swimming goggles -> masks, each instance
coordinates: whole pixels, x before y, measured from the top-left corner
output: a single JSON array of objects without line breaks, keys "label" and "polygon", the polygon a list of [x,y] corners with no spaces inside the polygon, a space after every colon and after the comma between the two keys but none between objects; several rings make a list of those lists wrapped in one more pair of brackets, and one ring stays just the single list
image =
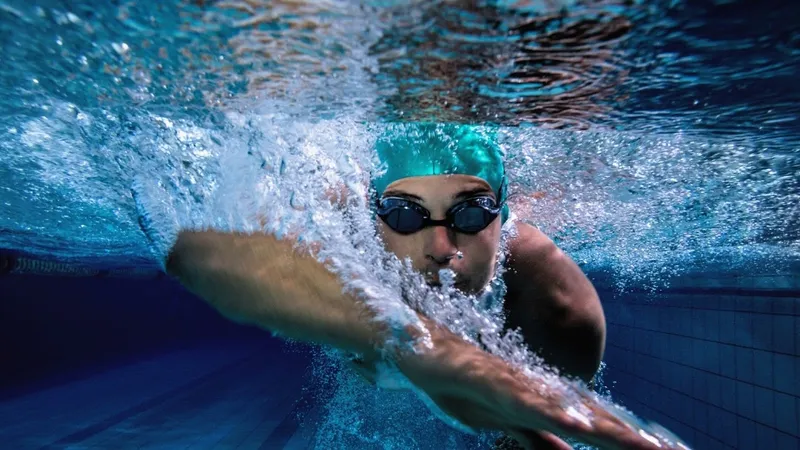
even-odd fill
[{"label": "swimming goggles", "polygon": [[469,199],[452,206],[447,212],[444,220],[435,220],[430,218],[430,212],[419,204],[403,198],[395,197],[387,197],[377,201],[376,213],[391,229],[400,234],[412,234],[431,226],[444,226],[460,233],[469,234],[476,234],[490,225],[500,213],[503,206],[490,197],[478,197]]}]

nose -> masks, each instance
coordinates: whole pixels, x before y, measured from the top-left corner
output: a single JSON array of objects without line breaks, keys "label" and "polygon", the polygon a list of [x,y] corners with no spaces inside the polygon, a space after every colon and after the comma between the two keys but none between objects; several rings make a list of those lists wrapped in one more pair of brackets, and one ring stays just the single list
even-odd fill
[{"label": "nose", "polygon": [[456,256],[458,252],[455,241],[455,233],[445,226],[434,226],[426,230],[427,235],[425,245],[425,253],[426,259],[431,260],[438,264],[444,265],[448,264]]}]

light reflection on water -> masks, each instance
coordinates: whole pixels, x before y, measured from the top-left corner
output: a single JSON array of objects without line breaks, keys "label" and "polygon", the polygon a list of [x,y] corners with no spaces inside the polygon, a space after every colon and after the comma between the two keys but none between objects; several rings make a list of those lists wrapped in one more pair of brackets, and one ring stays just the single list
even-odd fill
[{"label": "light reflection on water", "polygon": [[[167,117],[218,140],[211,147],[243,133],[255,143],[259,131],[225,123],[221,109],[268,117],[293,117],[303,120],[429,119],[537,126],[509,131],[507,150],[522,202],[520,212],[555,237],[569,251],[596,249],[613,260],[637,247],[651,254],[774,244],[791,253],[797,251],[797,105],[795,89],[784,89],[784,82],[798,71],[797,33],[791,27],[797,12],[790,7],[742,13],[736,1],[710,11],[681,3],[545,2],[428,3],[270,2],[253,1],[128,3],[96,5],[92,2],[3,2],[0,24],[6,51],[0,77],[6,93],[0,100],[7,124],[1,131],[5,157],[0,169],[10,182],[2,186],[8,214],[0,225],[4,244],[77,257],[104,256],[141,256],[143,241],[137,232],[128,187],[150,144],[184,148],[207,145],[207,138],[180,136],[157,125],[158,117]],[[589,129],[593,133],[547,133],[543,128]],[[76,192],[77,202],[59,200],[66,188]],[[25,235],[26,231],[38,237],[35,244]],[[57,213],[42,216],[31,209]],[[729,51],[737,58],[718,58]]]}]

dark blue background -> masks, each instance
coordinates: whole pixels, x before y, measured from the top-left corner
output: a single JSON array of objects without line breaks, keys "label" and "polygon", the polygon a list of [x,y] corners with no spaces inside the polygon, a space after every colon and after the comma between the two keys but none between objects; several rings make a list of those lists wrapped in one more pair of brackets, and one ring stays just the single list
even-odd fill
[{"label": "dark blue background", "polygon": [[0,277],[0,388],[0,398],[81,376],[105,366],[113,366],[177,348],[195,345],[204,341],[231,339],[275,341],[276,349],[282,343],[267,332],[254,327],[237,324],[224,318],[204,302],[167,277],[152,279],[100,278],[74,278],[50,276],[7,275]]}]

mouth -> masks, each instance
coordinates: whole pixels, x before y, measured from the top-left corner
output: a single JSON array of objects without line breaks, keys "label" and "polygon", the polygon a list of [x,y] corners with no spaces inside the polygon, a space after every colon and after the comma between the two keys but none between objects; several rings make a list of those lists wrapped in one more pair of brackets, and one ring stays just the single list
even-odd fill
[{"label": "mouth", "polygon": [[[431,287],[442,287],[443,285],[440,278],[438,273],[427,273],[423,274],[426,284]],[[457,275],[455,280],[453,284],[453,287],[463,292],[469,292],[470,288],[469,280]]]},{"label": "mouth", "polygon": [[437,287],[441,287],[441,282],[439,278],[438,273],[434,273],[428,272],[423,274],[426,283],[430,286]]}]

